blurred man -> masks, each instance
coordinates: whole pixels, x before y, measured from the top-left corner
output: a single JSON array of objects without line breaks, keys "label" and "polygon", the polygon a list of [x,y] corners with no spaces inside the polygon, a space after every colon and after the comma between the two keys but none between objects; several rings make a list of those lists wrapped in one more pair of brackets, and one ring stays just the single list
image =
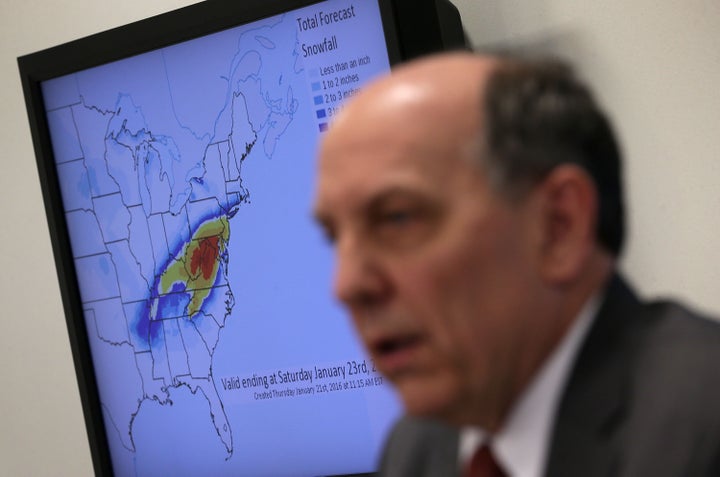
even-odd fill
[{"label": "blurred man", "polygon": [[335,120],[321,147],[315,215],[336,249],[335,293],[348,310],[376,365],[395,385],[409,415],[393,429],[380,471],[387,476],[450,476],[478,465],[494,468],[495,475],[528,476],[679,476],[720,475],[720,326],[670,303],[642,304],[614,269],[623,241],[623,205],[619,151],[609,124],[588,91],[565,66],[552,62],[451,54],[410,63],[364,89]]}]

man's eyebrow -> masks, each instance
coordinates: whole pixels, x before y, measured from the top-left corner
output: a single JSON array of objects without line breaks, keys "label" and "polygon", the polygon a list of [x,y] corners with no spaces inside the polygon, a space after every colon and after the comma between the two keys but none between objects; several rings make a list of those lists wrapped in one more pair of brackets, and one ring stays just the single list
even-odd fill
[{"label": "man's eyebrow", "polygon": [[403,186],[394,186],[380,191],[369,199],[366,203],[364,207],[367,210],[373,210],[384,205],[387,202],[394,199],[413,200],[418,200],[426,203],[429,199],[426,193],[417,189]]},{"label": "man's eyebrow", "polygon": [[[354,213],[364,213],[371,212],[384,205],[384,203],[390,200],[396,199],[420,200],[424,202],[428,201],[427,194],[415,188],[400,185],[396,185],[380,190],[373,194],[355,208]],[[333,222],[332,214],[320,207],[315,207],[311,213],[312,219],[321,227],[328,228],[332,226]]]}]

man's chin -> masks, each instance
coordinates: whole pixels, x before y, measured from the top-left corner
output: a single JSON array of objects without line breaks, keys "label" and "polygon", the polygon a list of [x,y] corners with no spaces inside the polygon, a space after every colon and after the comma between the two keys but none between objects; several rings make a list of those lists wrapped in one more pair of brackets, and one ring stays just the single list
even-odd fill
[{"label": "man's chin", "polygon": [[427,382],[419,383],[413,382],[397,383],[396,388],[400,396],[407,414],[416,417],[441,420],[447,422],[455,422],[459,413],[457,393],[450,387],[439,383],[435,384]]},{"label": "man's chin", "polygon": [[439,421],[449,425],[459,427],[471,425],[486,428],[496,421],[489,420],[489,416],[482,414],[472,399],[468,399],[467,393],[463,393],[455,386],[443,386],[438,383],[433,386],[396,386],[404,406],[406,414],[414,417]]}]

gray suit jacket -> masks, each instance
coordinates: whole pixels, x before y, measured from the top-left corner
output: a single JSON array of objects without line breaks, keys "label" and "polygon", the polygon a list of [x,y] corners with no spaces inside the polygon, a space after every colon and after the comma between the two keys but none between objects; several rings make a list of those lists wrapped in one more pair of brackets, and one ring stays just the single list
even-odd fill
[{"label": "gray suit jacket", "polygon": [[[671,302],[641,303],[620,277],[614,277],[608,287],[605,300],[576,360],[563,395],[551,439],[545,475],[549,477],[593,477],[618,476],[635,477],[720,476],[720,324],[698,316]],[[458,475],[457,462],[458,430],[433,422],[405,417],[395,427],[387,443],[379,475],[386,477],[447,477]]]}]

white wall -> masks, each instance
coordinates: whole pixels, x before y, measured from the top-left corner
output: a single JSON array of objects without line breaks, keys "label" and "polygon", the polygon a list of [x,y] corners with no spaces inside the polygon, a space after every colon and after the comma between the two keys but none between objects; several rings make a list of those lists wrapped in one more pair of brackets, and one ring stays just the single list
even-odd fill
[{"label": "white wall", "polygon": [[[626,151],[631,233],[623,267],[646,295],[670,294],[692,302],[700,308],[720,315],[720,61],[720,3],[715,0],[532,0],[456,0],[470,36],[477,46],[527,42],[568,56],[591,82],[616,123]],[[187,0],[126,0],[117,3],[106,0],[1,0],[0,11],[0,146],[3,155],[0,171],[0,297],[4,314],[0,345],[2,388],[0,395],[0,475],[67,476],[93,475],[32,149],[15,60],[17,56],[194,2]]]},{"label": "white wall", "polygon": [[570,59],[595,89],[614,122],[624,147],[629,208],[629,238],[622,267],[646,296],[662,295],[682,298],[703,310],[720,313],[720,3],[716,0],[537,0],[532,2],[512,0],[463,0],[457,2],[475,45],[529,44]]}]

